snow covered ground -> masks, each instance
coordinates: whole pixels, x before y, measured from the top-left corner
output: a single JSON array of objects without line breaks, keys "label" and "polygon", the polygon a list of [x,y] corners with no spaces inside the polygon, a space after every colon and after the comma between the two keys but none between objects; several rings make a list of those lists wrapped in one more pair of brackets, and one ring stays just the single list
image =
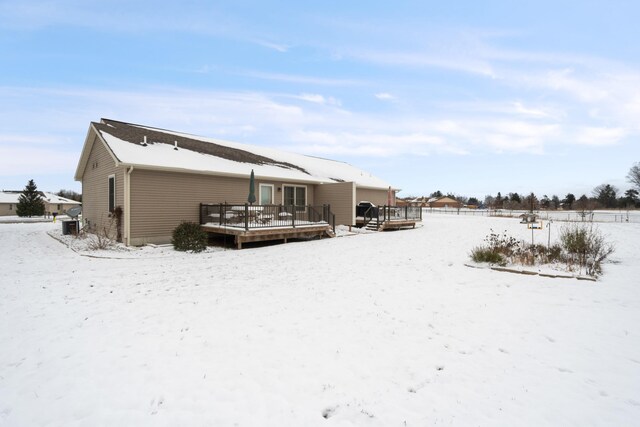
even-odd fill
[{"label": "snow covered ground", "polygon": [[[471,247],[482,243],[490,228],[530,240],[532,232],[513,218],[429,215],[419,229],[354,235],[331,239],[234,250],[213,249],[201,254],[177,253],[166,247],[100,253],[104,258],[88,257],[65,246],[47,233],[59,235],[59,223],[0,224],[0,426],[216,425],[273,426],[575,425],[632,426],[640,421],[640,261],[638,251],[640,223],[601,223],[598,227],[616,243],[615,262],[605,264],[603,277],[597,282],[520,275],[465,267]],[[547,242],[547,229],[534,233],[539,242]]]}]

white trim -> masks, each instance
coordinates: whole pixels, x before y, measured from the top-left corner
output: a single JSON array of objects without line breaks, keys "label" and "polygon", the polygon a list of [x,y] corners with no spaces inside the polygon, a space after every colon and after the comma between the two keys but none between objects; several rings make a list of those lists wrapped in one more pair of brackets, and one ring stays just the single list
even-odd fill
[{"label": "white trim", "polygon": [[[111,148],[104,139],[100,133],[95,128],[93,123],[91,123],[84,143],[79,162],[77,166],[74,178],[77,181],[82,181],[84,176],[84,172],[88,163],[91,152],[96,141],[100,141],[107,151],[109,155],[113,160],[116,167],[120,165],[120,162],[113,152]],[[89,138],[93,132],[94,138]]]},{"label": "white trim", "polygon": [[132,166],[124,170],[124,202],[123,200],[124,208],[124,224],[123,237],[125,242],[127,246],[131,245],[130,215],[131,207],[131,192],[130,188],[131,182],[131,174],[134,168]]},{"label": "white trim", "polygon": [[[305,200],[303,205],[305,206],[309,203],[307,203],[308,199],[308,190],[307,185],[287,184],[282,183],[282,193],[281,202],[284,206],[285,188],[285,187],[302,188],[306,189],[305,190]],[[294,205],[295,203],[295,197],[296,199],[295,189],[294,191]]]},{"label": "white trim", "polygon": [[275,202],[275,188],[274,184],[260,183],[259,186],[259,194],[258,203],[262,205],[262,187],[270,187],[271,189],[271,200],[270,204],[276,203]]}]

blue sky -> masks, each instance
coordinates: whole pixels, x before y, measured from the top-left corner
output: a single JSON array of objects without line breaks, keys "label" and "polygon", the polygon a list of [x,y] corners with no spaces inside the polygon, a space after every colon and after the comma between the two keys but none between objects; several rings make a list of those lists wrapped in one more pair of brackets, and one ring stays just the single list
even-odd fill
[{"label": "blue sky", "polygon": [[523,5],[508,1],[404,2],[182,1],[0,1],[0,188],[20,189],[33,177],[41,190],[82,189],[72,178],[90,121],[103,117],[340,160],[359,166],[403,189],[401,195],[423,195],[437,190],[482,198],[488,194],[534,191],[538,195],[589,194],[597,184],[611,183],[623,191],[631,187],[625,177],[630,167],[640,160],[640,3],[631,1],[538,1]]}]

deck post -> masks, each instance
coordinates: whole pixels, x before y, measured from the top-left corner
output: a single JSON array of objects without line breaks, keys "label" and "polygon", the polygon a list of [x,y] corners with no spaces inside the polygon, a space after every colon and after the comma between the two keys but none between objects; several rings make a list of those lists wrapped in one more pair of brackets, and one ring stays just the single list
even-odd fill
[{"label": "deck post", "polygon": [[248,203],[245,203],[245,230],[248,231],[249,227],[249,214]]},{"label": "deck post", "polygon": [[[294,203],[292,206],[292,227],[295,228],[295,224],[296,210],[296,206]],[[285,238],[285,242],[286,244],[286,240]]]},{"label": "deck post", "polygon": [[222,227],[223,223],[223,219],[226,223],[226,201],[224,204],[224,212],[223,209],[223,205],[221,202],[219,209],[219,222]]},{"label": "deck post", "polygon": [[200,205],[199,218],[200,224],[203,224],[203,205],[201,202]]}]

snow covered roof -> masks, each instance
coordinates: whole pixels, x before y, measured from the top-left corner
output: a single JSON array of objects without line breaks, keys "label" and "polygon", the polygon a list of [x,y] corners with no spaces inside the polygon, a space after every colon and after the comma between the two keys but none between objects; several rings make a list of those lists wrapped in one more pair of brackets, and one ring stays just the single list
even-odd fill
[{"label": "snow covered roof", "polygon": [[46,202],[53,204],[75,204],[80,205],[81,203],[77,201],[62,197],[52,193],[46,192],[41,192],[41,194]]},{"label": "snow covered roof", "polygon": [[[48,192],[43,192],[41,191],[39,192],[43,199],[46,203],[55,204],[75,204],[80,205],[81,203],[73,200],[58,196],[52,193]],[[0,194],[0,203],[13,203],[17,204],[19,200],[19,197],[22,191],[2,191]]]},{"label": "snow covered roof", "polygon": [[[97,131],[121,165],[173,170],[192,171],[231,176],[249,176],[252,168],[257,178],[287,180],[316,183],[355,182],[358,187],[382,189],[388,189],[390,184],[366,172],[347,163],[287,152],[266,147],[224,141],[106,119],[102,119],[100,123],[92,123],[93,128]],[[83,158],[81,159],[76,175],[76,180],[81,180]]]},{"label": "snow covered roof", "polygon": [[22,192],[14,191],[4,191],[0,192],[0,203],[7,203],[11,204],[15,203],[16,204],[18,203],[18,199],[21,193]]}]

